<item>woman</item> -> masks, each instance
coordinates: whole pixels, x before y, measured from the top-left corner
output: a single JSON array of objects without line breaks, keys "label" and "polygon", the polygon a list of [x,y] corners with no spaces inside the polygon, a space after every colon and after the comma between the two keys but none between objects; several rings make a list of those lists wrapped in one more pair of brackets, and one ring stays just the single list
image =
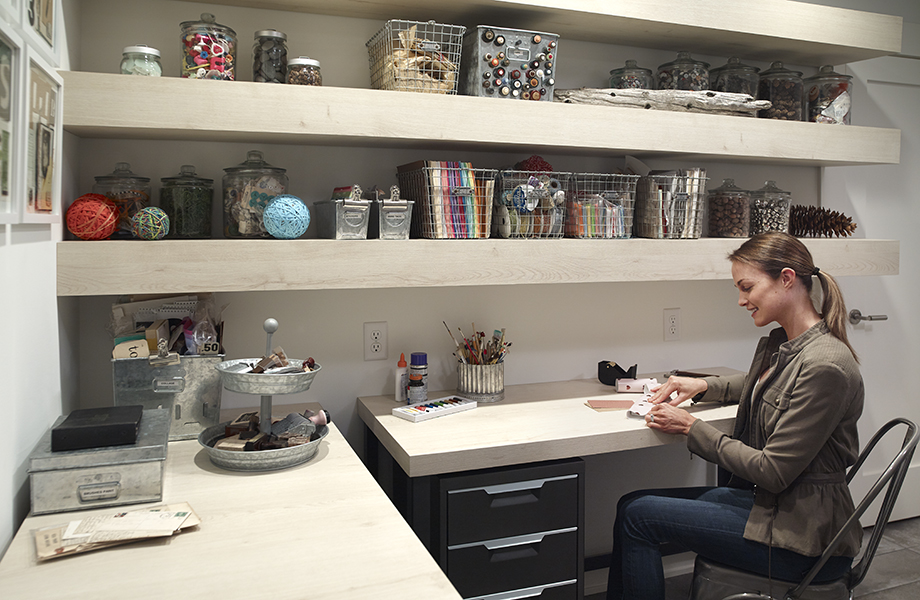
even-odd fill
[{"label": "woman", "polygon": [[[785,581],[800,580],[854,510],[844,474],[858,456],[857,421],[863,408],[864,390],[855,354],[846,337],[846,312],[840,291],[834,279],[814,266],[810,252],[798,239],[783,233],[766,233],[751,238],[729,256],[740,307],[747,309],[758,328],[775,322],[780,326],[761,339],[747,376],[693,378],[672,376],[650,399],[656,405],[646,416],[648,427],[665,433],[686,435],[689,450],[731,473],[727,486],[640,491],[624,496],[619,502],[614,529],[614,546],[608,586],[608,599],[647,600],[664,599],[664,582],[659,543],[672,542],[716,562]],[[731,437],[677,406],[686,400],[740,403]],[[815,581],[826,581],[844,575],[860,547],[862,531],[854,527]],[[819,281],[823,295],[822,313],[817,312],[810,295],[815,280]]]}]

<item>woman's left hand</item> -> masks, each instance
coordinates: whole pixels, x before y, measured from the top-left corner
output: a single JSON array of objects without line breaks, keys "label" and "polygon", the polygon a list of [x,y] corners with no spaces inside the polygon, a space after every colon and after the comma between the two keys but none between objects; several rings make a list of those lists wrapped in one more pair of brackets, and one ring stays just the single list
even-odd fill
[{"label": "woman's left hand", "polygon": [[677,408],[667,403],[661,403],[656,405],[646,414],[645,419],[648,427],[665,433],[674,434],[688,434],[690,429],[696,418],[684,409]]}]

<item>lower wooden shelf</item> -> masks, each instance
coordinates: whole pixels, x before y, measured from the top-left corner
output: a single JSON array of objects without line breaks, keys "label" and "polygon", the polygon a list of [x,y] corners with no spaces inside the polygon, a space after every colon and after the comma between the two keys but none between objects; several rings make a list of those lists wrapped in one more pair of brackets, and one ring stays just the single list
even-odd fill
[{"label": "lower wooden shelf", "polygon": [[[298,290],[439,287],[499,285],[703,280],[730,279],[730,265],[725,256],[740,245],[741,239],[704,238],[695,240],[658,240],[644,239],[610,240],[582,239],[518,240],[487,239],[483,240],[239,240],[65,241],[57,245],[57,293],[60,297],[151,293],[224,292]],[[835,276],[897,275],[899,271],[899,241],[863,239],[804,239],[820,268]],[[405,269],[394,269],[394,265],[412,265]]]}]

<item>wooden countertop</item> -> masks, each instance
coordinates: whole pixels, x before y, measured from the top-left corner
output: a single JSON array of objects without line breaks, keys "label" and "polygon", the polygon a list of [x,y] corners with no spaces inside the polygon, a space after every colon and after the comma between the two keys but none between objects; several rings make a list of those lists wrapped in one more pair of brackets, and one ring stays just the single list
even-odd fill
[{"label": "wooden countertop", "polygon": [[[627,417],[625,410],[596,411],[585,404],[589,399],[634,398],[636,394],[617,394],[612,387],[601,384],[597,379],[505,386],[505,399],[497,403],[479,404],[475,409],[417,423],[395,417],[390,413],[396,405],[393,396],[358,397],[358,415],[408,475],[414,477],[612,452],[685,441],[685,437],[660,433],[647,428],[643,419]],[[737,409],[736,405],[698,404],[687,409],[725,432],[730,431]],[[429,391],[430,399],[456,394],[456,390]],[[739,372],[731,369],[720,368],[705,371],[725,375]],[[661,374],[651,375],[664,382]]]},{"label": "wooden countertop", "polygon": [[382,598],[459,600],[460,596],[362,464],[334,424],[311,462],[282,471],[261,473],[234,473],[214,467],[196,440],[169,443],[164,479],[164,502],[188,501],[203,522],[198,528],[162,541],[140,542],[37,564],[31,530],[116,510],[112,508],[29,517],[23,525],[0,563],[1,597],[11,600],[118,599],[214,598],[227,599],[263,596],[276,600],[318,598],[343,599]]}]

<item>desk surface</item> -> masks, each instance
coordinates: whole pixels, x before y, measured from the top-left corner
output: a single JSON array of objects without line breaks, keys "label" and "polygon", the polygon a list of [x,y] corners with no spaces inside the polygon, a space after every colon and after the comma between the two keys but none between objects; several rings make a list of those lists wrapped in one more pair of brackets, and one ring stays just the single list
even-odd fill
[{"label": "desk surface", "polygon": [[0,563],[0,596],[10,600],[115,599],[218,598],[222,599],[264,597],[276,600],[317,598],[346,599],[461,599],[433,559],[366,470],[337,428],[332,424],[314,459],[297,467],[270,473],[234,473],[214,467],[196,440],[169,443],[164,478],[164,502],[188,501],[202,520],[200,527],[165,540],[135,543],[36,564],[31,530],[114,510],[104,509],[28,517]]},{"label": "desk surface", "polygon": [[[423,476],[605,453],[686,441],[683,436],[665,434],[649,429],[643,419],[627,417],[625,410],[596,411],[585,404],[590,399],[636,398],[636,394],[618,394],[610,387],[593,379],[506,386],[504,401],[486,404],[480,403],[475,409],[417,423],[395,417],[390,413],[396,405],[393,396],[358,397],[358,415],[410,477]],[[737,405],[698,404],[687,409],[723,431],[730,432]],[[709,368],[703,372],[725,375],[739,372],[728,368]],[[430,399],[456,394],[456,390],[428,392]]]}]

